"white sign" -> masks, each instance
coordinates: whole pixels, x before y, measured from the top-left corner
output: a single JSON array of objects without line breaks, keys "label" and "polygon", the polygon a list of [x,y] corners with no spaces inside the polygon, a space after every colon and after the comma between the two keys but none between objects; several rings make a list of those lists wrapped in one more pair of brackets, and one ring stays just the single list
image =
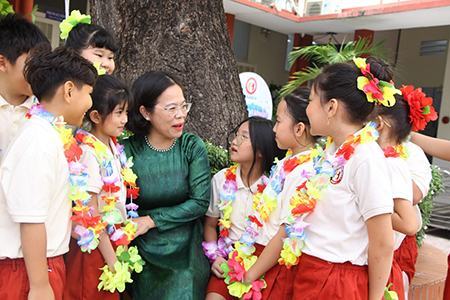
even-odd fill
[{"label": "white sign", "polygon": [[249,117],[254,116],[259,116],[268,119],[272,119],[272,112],[273,106],[272,101],[272,97],[268,86],[264,80],[261,76],[255,73],[251,72],[245,72],[239,74],[241,85],[245,99]]}]

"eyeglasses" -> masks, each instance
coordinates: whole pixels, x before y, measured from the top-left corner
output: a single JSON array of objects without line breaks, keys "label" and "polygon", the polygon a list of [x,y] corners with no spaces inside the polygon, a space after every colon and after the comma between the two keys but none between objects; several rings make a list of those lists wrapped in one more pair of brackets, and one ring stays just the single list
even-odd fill
[{"label": "eyeglasses", "polygon": [[180,111],[184,114],[187,114],[190,110],[192,106],[192,103],[186,103],[179,105],[174,105],[176,104],[165,106],[167,107],[161,107],[171,116],[175,116],[179,110]]},{"label": "eyeglasses", "polygon": [[243,142],[248,140],[250,139],[249,136],[240,134],[235,132],[233,133],[231,133],[228,137],[228,145],[232,145],[233,141],[236,139],[235,145],[240,146]]}]

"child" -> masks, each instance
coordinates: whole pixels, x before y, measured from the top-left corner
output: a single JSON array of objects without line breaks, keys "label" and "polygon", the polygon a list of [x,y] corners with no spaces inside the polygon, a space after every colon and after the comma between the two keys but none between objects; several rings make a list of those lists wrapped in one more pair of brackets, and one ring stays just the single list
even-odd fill
[{"label": "child", "polygon": [[[260,194],[262,189],[267,183],[266,175],[272,167],[272,163],[278,152],[275,142],[271,121],[260,117],[250,117],[242,122],[234,131],[230,143],[230,158],[236,165],[222,170],[212,178],[212,189],[211,202],[205,218],[204,239],[203,245],[205,253],[212,263],[211,270],[213,274],[210,279],[207,290],[207,299],[221,299],[230,297],[223,279],[224,275],[220,265],[226,261],[231,245],[238,240],[246,231],[247,225],[246,218],[253,214],[252,199]],[[218,238],[216,229],[219,223],[220,231]]]},{"label": "child", "polygon": [[[128,225],[125,203],[127,192],[123,176],[124,170],[128,168],[125,154],[122,146],[117,143],[116,139],[122,132],[127,121],[127,106],[131,96],[127,86],[112,76],[104,75],[98,79],[92,92],[93,105],[87,113],[85,118],[91,128],[90,133],[82,130],[77,131],[76,138],[80,145],[83,152],[80,162],[87,166],[88,182],[88,191],[91,195],[90,205],[96,213],[101,215],[104,222],[109,225],[110,237],[104,230],[100,235],[100,241],[97,249],[93,250],[89,253],[82,252],[75,239],[71,239],[70,250],[66,258],[68,284],[65,290],[65,299],[119,299],[119,292],[112,292],[98,291],[99,279],[102,273],[101,268],[106,264],[112,271],[117,260],[114,248],[120,245],[127,245],[133,237],[135,229],[131,232],[129,240],[125,229],[134,227]],[[131,211],[132,215],[135,216],[135,212]],[[134,211],[138,207],[133,207]]]},{"label": "child", "polygon": [[[410,116],[415,113],[416,107],[410,105],[405,101],[403,97],[397,96],[395,104],[391,107],[380,107],[378,113],[379,125],[377,129],[381,133],[378,142],[384,152],[387,161],[391,179],[394,202],[394,213],[392,216],[393,229],[395,230],[395,250],[399,249],[406,235],[413,236],[420,228],[421,219],[420,212],[417,214],[417,206],[413,206],[413,183],[411,174],[408,166],[407,159],[409,155],[407,146],[404,143],[411,131],[411,127]],[[399,263],[399,256],[394,256],[393,266],[389,283],[392,283],[392,290],[396,291],[400,299],[406,299],[409,286],[409,284],[404,284],[402,267]],[[407,92],[403,87],[402,92],[404,97],[407,98]]]},{"label": "child", "polygon": [[82,184],[78,179],[84,170],[77,162],[81,151],[66,124],[80,127],[84,115],[92,103],[90,95],[97,76],[95,68],[86,60],[74,52],[64,48],[59,48],[51,52],[37,53],[26,63],[25,76],[41,105],[35,106],[29,112],[30,119],[25,125],[7,152],[2,164],[0,182],[5,194],[6,201],[1,204],[0,227],[2,232],[9,233],[1,235],[3,258],[0,262],[0,293],[6,299],[62,299],[65,280],[65,268],[62,255],[68,251],[71,226],[70,222],[71,206],[69,199],[80,201],[77,196],[83,194]]},{"label": "child", "polygon": [[327,66],[314,81],[307,112],[311,125],[311,134],[329,136],[325,150],[314,162],[316,175],[309,178],[305,184],[307,188],[305,198],[316,200],[315,209],[302,220],[308,225],[304,230],[306,246],[297,264],[292,299],[361,299],[378,300],[382,297],[391,269],[393,250],[393,236],[391,216],[393,209],[392,195],[386,163],[383,153],[376,142],[377,132],[373,123],[365,124],[374,107],[374,101],[381,105],[393,105],[393,93],[400,93],[389,82],[379,81],[385,71],[383,66],[378,65],[375,69],[363,59],[356,59],[351,63],[340,63]]},{"label": "child", "polygon": [[[0,162],[12,140],[25,121],[24,116],[31,106],[37,102],[36,98],[32,94],[30,86],[26,81],[23,74],[24,65],[30,51],[37,47],[42,50],[46,50],[50,49],[50,43],[44,35],[36,26],[18,15],[10,14],[5,16],[0,16],[0,125]],[[8,234],[1,232],[2,237]]]},{"label": "child", "polygon": [[61,39],[66,40],[65,46],[73,49],[79,53],[83,57],[97,65],[106,71],[107,74],[111,75],[115,69],[115,63],[114,59],[118,48],[113,36],[106,30],[102,27],[91,23],[91,16],[82,14],[76,10],[71,12],[71,15],[60,24],[61,34]]}]

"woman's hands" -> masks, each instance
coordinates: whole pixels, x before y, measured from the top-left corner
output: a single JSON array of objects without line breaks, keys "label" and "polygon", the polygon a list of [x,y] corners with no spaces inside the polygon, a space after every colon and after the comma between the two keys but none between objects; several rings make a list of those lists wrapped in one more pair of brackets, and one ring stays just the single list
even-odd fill
[{"label": "woman's hands", "polygon": [[144,216],[142,217],[135,218],[134,217],[133,222],[137,223],[138,227],[136,232],[136,236],[142,235],[148,232],[148,230],[149,230],[156,227],[155,223],[154,222],[151,218],[150,216]]}]

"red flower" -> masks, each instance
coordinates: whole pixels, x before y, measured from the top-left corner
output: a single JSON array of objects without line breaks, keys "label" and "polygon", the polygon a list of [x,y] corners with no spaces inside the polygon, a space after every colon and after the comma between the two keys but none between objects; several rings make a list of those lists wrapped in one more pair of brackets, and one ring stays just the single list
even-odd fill
[{"label": "red flower", "polygon": [[257,191],[258,193],[262,193],[266,187],[266,184],[258,184],[257,187]]},{"label": "red flower", "polygon": [[228,169],[225,173],[225,177],[227,181],[236,181],[236,174],[231,171]]},{"label": "red flower", "polygon": [[220,232],[220,236],[223,237],[228,237],[229,235],[229,230],[227,229],[222,229]]},{"label": "red flower", "polygon": [[404,86],[400,89],[402,93],[404,99],[409,105],[409,109],[410,111],[409,116],[413,131],[419,131],[424,130],[428,122],[436,120],[438,116],[433,106],[432,107],[433,101],[432,97],[427,97],[420,87],[416,89],[411,85],[407,85],[409,86]]},{"label": "red flower", "polygon": [[292,212],[292,215],[296,216],[301,215],[305,213],[313,211],[315,207],[316,202],[314,201],[307,201],[309,202],[296,206],[298,207],[293,208],[291,212]]},{"label": "red flower", "polygon": [[353,154],[355,149],[354,148],[352,145],[353,144],[343,144],[341,148],[337,151],[336,156],[343,156],[345,160],[349,160],[352,155]]},{"label": "red flower", "polygon": [[76,143],[72,143],[68,149],[66,150],[65,151],[65,156],[68,161],[68,162],[77,161],[79,160],[82,154],[82,149]]},{"label": "red flower", "polygon": [[120,187],[118,186],[114,183],[107,183],[109,184],[104,184],[102,188],[103,191],[110,193],[115,193],[119,191],[120,191]]},{"label": "red flower", "polygon": [[258,227],[262,227],[263,225],[255,216],[251,215],[248,217],[251,222],[255,223]]},{"label": "red flower", "polygon": [[137,187],[133,187],[135,188],[127,188],[127,198],[137,199],[138,198],[140,189]]},{"label": "red flower", "polygon": [[386,147],[383,151],[384,151],[384,154],[386,158],[391,157],[395,158],[399,157],[399,153],[396,151],[394,147],[390,146]]},{"label": "red flower", "polygon": [[297,185],[296,191],[299,191],[305,188],[307,181],[306,179],[303,183],[298,186]]},{"label": "red flower", "polygon": [[294,158],[289,159],[284,162],[283,167],[283,168],[285,172],[289,173],[299,165],[299,163],[298,159],[294,157]]}]

